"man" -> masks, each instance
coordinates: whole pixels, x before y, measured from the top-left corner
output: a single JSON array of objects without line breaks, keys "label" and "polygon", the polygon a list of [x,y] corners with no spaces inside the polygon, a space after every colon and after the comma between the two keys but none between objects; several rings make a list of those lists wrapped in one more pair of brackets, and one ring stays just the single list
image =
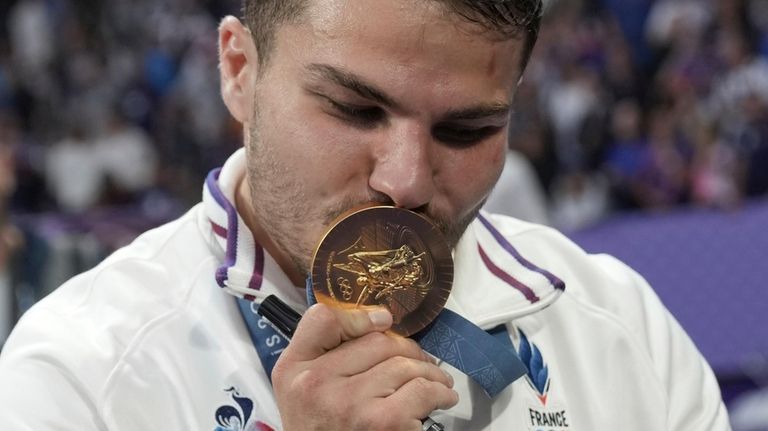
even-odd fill
[{"label": "man", "polygon": [[[612,258],[590,256],[547,228],[477,213],[502,169],[510,104],[536,35],[540,1],[356,0],[246,0],[246,25],[229,16],[219,29],[221,84],[225,104],[244,129],[245,147],[206,180],[203,203],[175,222],[148,233],[89,272],[75,278],[29,312],[17,326],[0,361],[0,428],[7,429],[384,430],[420,430],[427,415],[453,430],[540,429],[720,430],[729,427],[713,375],[694,347],[639,276]],[[446,306],[483,330],[502,327],[501,338],[518,351],[529,372],[490,399],[464,374],[444,364],[464,353],[450,350],[437,362],[412,340],[383,333],[392,325],[392,316],[384,309],[342,312],[323,305],[307,308],[304,287],[314,247],[334,219],[348,210],[375,202],[418,211],[436,222],[454,247],[455,269],[453,290]],[[279,336],[264,335],[268,328],[228,292],[259,302],[271,293],[305,313],[288,348]]]}]

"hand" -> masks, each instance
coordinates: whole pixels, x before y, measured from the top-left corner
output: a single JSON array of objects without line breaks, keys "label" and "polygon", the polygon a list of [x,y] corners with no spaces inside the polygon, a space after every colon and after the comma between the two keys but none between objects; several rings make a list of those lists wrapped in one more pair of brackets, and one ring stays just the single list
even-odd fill
[{"label": "hand", "polygon": [[453,382],[450,376],[435,365],[434,361],[413,340],[383,333],[392,325],[392,316],[386,309],[378,308],[367,310],[339,310],[317,303],[304,314],[290,343],[279,359],[272,373],[272,379],[277,401],[285,431],[310,430],[404,430],[421,431],[421,419],[427,417],[433,410],[450,408],[458,402],[458,395],[452,388]]}]

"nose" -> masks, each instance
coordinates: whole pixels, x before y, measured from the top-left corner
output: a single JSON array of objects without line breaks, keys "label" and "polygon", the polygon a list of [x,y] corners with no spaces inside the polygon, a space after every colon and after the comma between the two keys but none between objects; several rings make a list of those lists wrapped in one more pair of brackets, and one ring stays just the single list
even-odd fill
[{"label": "nose", "polygon": [[415,124],[406,124],[391,128],[391,132],[382,137],[381,141],[377,142],[374,152],[374,166],[369,179],[369,185],[373,190],[387,195],[396,207],[411,209],[418,208],[429,203],[433,197],[435,192],[434,175],[435,169],[431,153],[432,137],[429,129]]}]

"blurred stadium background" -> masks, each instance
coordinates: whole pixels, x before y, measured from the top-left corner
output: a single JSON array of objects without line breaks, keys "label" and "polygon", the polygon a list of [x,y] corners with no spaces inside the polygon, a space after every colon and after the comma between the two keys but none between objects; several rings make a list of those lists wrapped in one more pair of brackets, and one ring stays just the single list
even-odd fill
[{"label": "blurred stadium background", "polygon": [[[648,279],[714,367],[731,410],[735,431],[768,430],[768,261],[768,0],[550,0],[539,42],[518,96],[511,134],[507,168],[488,208],[560,228],[591,252],[610,252],[631,264]],[[218,93],[215,26],[224,14],[239,14],[240,0],[4,0],[0,8],[0,346],[19,314],[75,273],[85,270],[144,230],[175,217],[199,200],[204,176],[240,145],[240,128],[226,113]]]}]

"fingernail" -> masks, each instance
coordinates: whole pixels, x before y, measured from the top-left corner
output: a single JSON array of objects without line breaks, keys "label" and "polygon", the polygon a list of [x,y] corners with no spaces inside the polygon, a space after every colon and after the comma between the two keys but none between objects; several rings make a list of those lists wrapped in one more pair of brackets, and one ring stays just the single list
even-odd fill
[{"label": "fingernail", "polygon": [[369,318],[375,327],[379,329],[385,329],[390,327],[392,323],[393,319],[391,313],[385,309],[376,309],[368,312]]},{"label": "fingernail", "polygon": [[452,375],[445,370],[441,369],[441,370],[447,376],[449,383],[449,387],[452,388],[453,388],[454,384],[454,379]]}]

